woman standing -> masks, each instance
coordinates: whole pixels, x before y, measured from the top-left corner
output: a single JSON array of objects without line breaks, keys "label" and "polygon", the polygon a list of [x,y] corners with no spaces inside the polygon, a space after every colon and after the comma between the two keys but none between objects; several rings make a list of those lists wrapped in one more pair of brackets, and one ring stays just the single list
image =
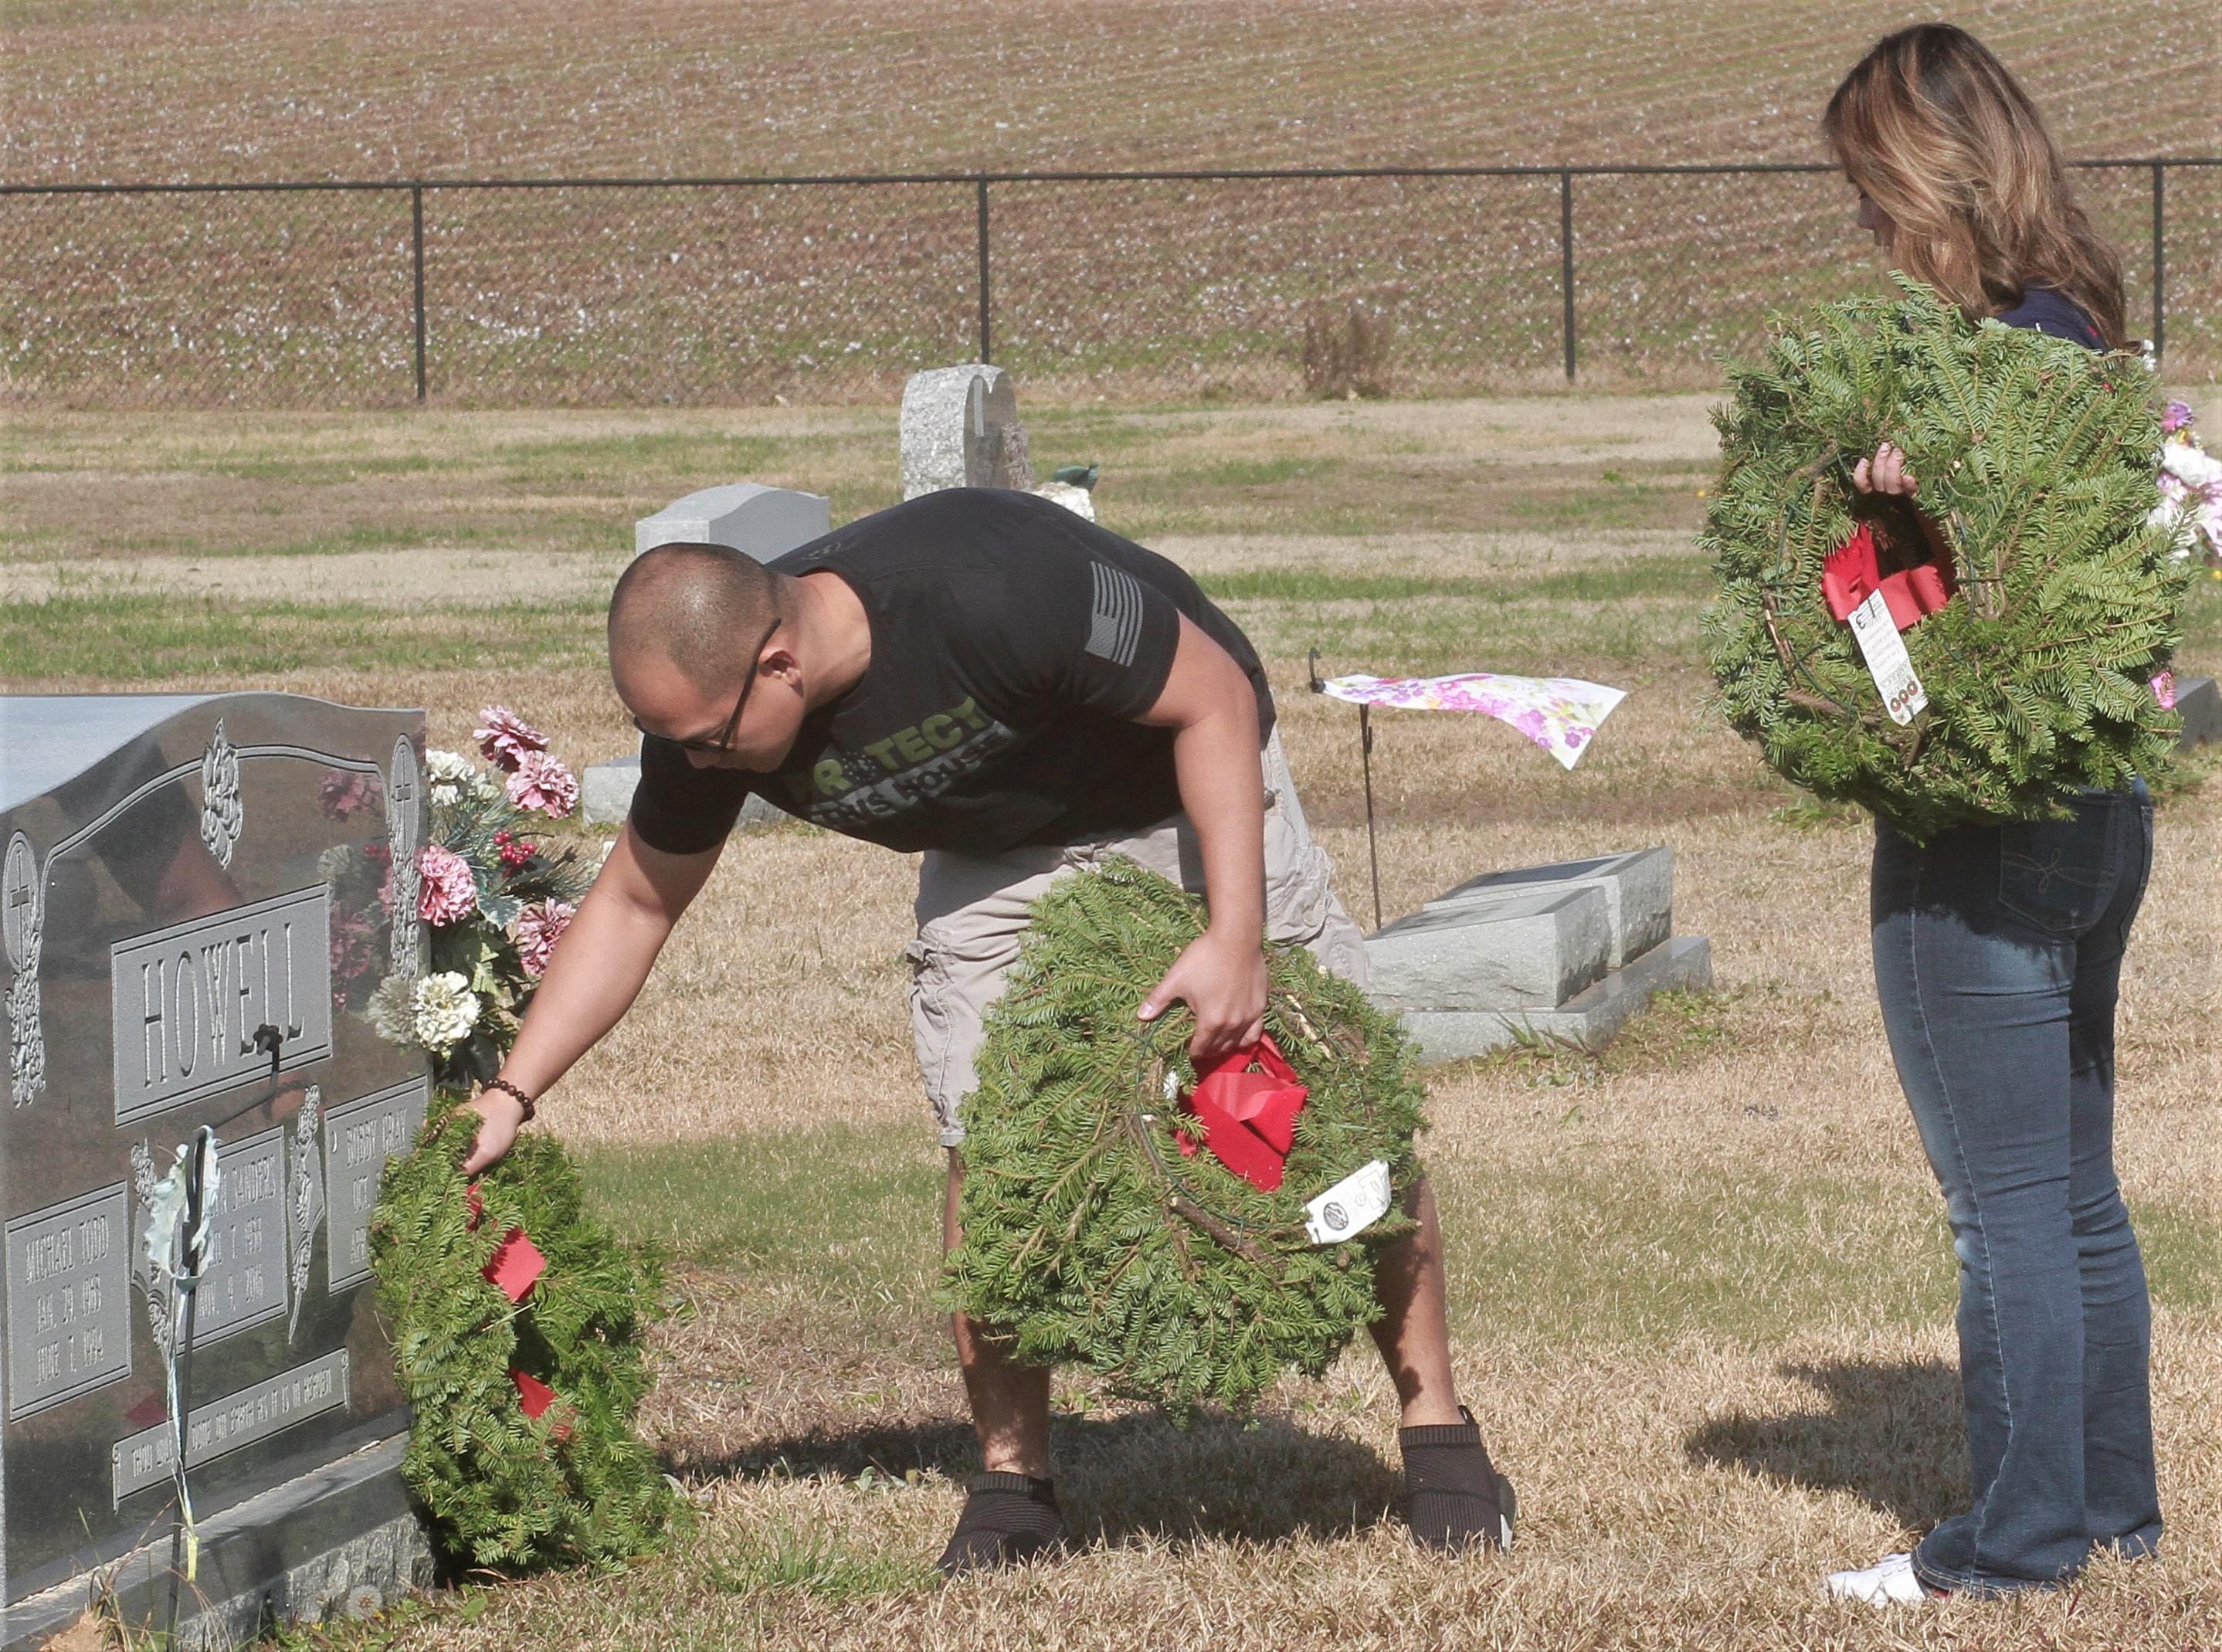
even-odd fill
[{"label": "woman standing", "polygon": [[[1959,1342],[1974,1502],[1905,1553],[1827,1579],[1830,1594],[1881,1605],[2056,1585],[2077,1573],[2095,1548],[2150,1555],[2160,1537],[2148,1379],[2150,1311],[2145,1275],[2112,1165],[2114,1021],[2123,952],[2151,867],[2152,807],[2142,781],[2124,790],[2075,794],[2069,819],[1958,827],[1922,846],[1880,825],[1872,876],[1872,935],[1877,984],[1895,1065],[1948,1208],[1960,1270]],[[1859,197],[1858,219],[1892,261],[1967,311],[2106,349],[2125,344],[2119,262],[2073,201],[2059,156],[2033,104],[1993,54],[1958,28],[1924,24],[1883,38],[1845,79],[1827,106],[1823,133]],[[1855,472],[1861,490],[1901,495],[1918,511],[1919,485],[1899,449],[1886,442]]]}]

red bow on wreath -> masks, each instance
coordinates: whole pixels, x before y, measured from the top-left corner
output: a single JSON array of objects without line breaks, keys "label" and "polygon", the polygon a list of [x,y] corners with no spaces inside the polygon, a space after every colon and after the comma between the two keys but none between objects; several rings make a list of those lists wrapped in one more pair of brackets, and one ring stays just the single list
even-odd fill
[{"label": "red bow on wreath", "polygon": [[1842,622],[1879,589],[1882,594],[1894,625],[1902,632],[1947,605],[1957,587],[1950,567],[1928,562],[1886,577],[1880,576],[1878,554],[1870,525],[1861,523],[1842,545],[1829,554],[1824,562],[1822,583],[1824,598],[1834,617]]},{"label": "red bow on wreath", "polygon": [[[482,1275],[513,1303],[521,1303],[545,1269],[546,1259],[521,1227],[508,1230],[482,1270]],[[528,1373],[512,1368],[510,1374],[513,1385],[518,1391],[520,1408],[529,1418],[537,1419],[557,1398],[551,1389]],[[471,1216],[468,1227],[474,1229],[483,1211],[483,1202],[474,1184],[466,1190]]]},{"label": "red bow on wreath", "polygon": [[[1293,1146],[1295,1118],[1309,1094],[1269,1034],[1257,1044],[1224,1057],[1201,1071],[1195,1090],[1183,1098],[1183,1108],[1204,1127],[1206,1146],[1222,1164],[1264,1191],[1277,1190],[1283,1183],[1285,1160]],[[1184,1130],[1177,1136],[1183,1155],[1193,1156],[1199,1145]]]}]

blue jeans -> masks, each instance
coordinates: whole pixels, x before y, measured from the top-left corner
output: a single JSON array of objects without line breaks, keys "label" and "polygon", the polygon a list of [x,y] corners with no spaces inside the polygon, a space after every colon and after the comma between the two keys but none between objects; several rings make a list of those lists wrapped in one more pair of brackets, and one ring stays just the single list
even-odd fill
[{"label": "blue jeans", "polygon": [[2095,1546],[2149,1555],[2160,1537],[2149,1390],[2150,1309],[2146,1278],[2112,1164],[2114,1023],[2121,958],[2151,869],[2152,806],[2142,781],[2125,791],[2080,794],[2072,819],[1955,829],[1920,847],[1886,826],[1879,829],[1872,883],[1873,947],[1878,990],[1896,1068],[1946,1203],[1960,1268],[1959,1342],[1974,1505],[1930,1531],[1914,1554],[1918,1575],[1936,1586],[1980,1594],[2056,1584],[2080,1571]]}]

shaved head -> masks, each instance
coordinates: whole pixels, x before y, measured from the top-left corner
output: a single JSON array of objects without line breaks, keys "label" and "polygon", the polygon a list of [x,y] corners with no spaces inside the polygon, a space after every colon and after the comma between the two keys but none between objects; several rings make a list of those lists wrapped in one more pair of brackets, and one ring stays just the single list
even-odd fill
[{"label": "shaved head", "polygon": [[667,660],[692,686],[707,690],[725,688],[738,682],[753,663],[744,656],[775,620],[787,619],[792,612],[791,581],[741,551],[722,545],[682,542],[660,545],[637,556],[619,577],[608,615],[608,641],[612,667],[655,656]]}]

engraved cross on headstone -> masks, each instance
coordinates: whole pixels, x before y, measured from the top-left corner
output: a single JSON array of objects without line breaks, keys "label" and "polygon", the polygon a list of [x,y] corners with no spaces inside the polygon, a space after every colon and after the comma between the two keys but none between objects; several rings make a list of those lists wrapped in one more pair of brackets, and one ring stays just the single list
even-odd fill
[{"label": "engraved cross on headstone", "polygon": [[19,833],[9,842],[0,871],[0,939],[11,966],[18,970],[31,967],[38,914],[35,903],[34,855],[28,841]]}]

